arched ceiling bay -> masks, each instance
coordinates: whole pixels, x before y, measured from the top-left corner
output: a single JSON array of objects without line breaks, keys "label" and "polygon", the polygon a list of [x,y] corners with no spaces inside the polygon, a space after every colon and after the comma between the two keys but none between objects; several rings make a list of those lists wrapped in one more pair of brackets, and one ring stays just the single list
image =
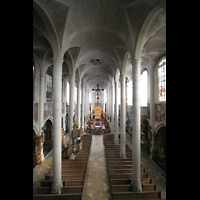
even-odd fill
[{"label": "arched ceiling bay", "polygon": [[[139,32],[148,14],[153,6],[157,4],[162,4],[164,9],[159,14],[159,19],[163,21],[165,20],[165,0],[32,0],[38,4],[33,11],[34,36],[34,52],[42,58],[45,53],[50,47],[54,50],[52,45],[54,42],[48,28],[44,18],[40,17],[46,13],[48,18],[52,25],[52,29],[56,30],[56,36],[59,41],[61,56],[65,57],[65,53],[70,50],[70,54],[75,51],[75,71],[78,67],[80,73],[80,77],[84,78],[90,88],[96,88],[97,84],[99,84],[101,88],[106,88],[110,82],[115,76],[116,69],[120,68],[119,55],[116,54],[116,49],[123,49],[124,52],[129,51],[131,56],[133,56],[134,46]],[[166,50],[166,26],[165,26],[159,28],[146,42],[141,53],[141,68],[149,68],[150,64],[150,57],[156,59],[156,57]],[[69,75],[69,69],[66,63],[64,61],[63,74],[67,78]],[[132,67],[130,63],[126,70],[126,74],[131,80],[132,76]],[[36,10],[40,4],[44,12],[41,15],[39,10]],[[95,65],[96,60],[99,60],[99,64]],[[152,26],[156,26],[156,22]]]}]

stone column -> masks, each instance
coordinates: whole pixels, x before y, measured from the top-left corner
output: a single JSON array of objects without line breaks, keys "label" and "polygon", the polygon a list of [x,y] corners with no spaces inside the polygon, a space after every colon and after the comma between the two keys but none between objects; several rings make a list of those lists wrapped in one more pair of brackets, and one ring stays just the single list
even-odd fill
[{"label": "stone column", "polygon": [[60,194],[61,194],[61,190],[63,185],[62,183],[62,179],[61,178],[62,176],[61,171],[62,173],[61,166],[61,146],[62,137],[61,124],[61,117],[62,107],[61,103],[62,87],[62,66],[63,60],[59,58],[53,58],[54,67],[53,74],[53,182],[51,190],[51,193]]},{"label": "stone column", "polygon": [[85,95],[84,88],[83,78],[82,81],[82,87],[81,85],[82,89],[82,127],[84,131],[84,126],[85,128],[84,123],[84,102],[85,104],[84,97],[85,96],[84,93]]},{"label": "stone column", "polygon": [[151,130],[150,130],[152,133],[152,139],[150,147],[150,157],[152,160],[153,155],[154,143],[154,128],[155,112],[154,96],[154,73],[153,66],[152,66],[150,74],[150,122]]},{"label": "stone column", "polygon": [[80,81],[77,81],[77,119],[78,127],[79,129],[81,125],[80,120],[80,93],[81,85]]},{"label": "stone column", "polygon": [[133,121],[132,140],[132,180],[131,184],[132,186],[132,190],[138,192],[142,191],[140,176],[141,170],[141,156],[140,131],[140,66],[141,60],[139,59],[135,59],[132,63],[132,67],[133,87]]},{"label": "stone column", "polygon": [[111,88],[111,133],[114,134],[114,85],[112,81]]},{"label": "stone column", "polygon": [[109,87],[106,88],[107,96],[106,109],[106,119],[109,120],[110,114],[110,100],[109,91]]},{"label": "stone column", "polygon": [[[39,133],[42,133],[42,129],[44,121],[44,96],[45,80],[45,73],[41,72],[40,81],[40,90],[39,105]],[[41,157],[42,163],[44,159],[43,148],[43,142],[41,145]]]},{"label": "stone column", "polygon": [[85,97],[84,102],[85,102],[84,109],[84,115],[85,117],[84,126],[87,128],[86,124],[87,126],[87,121],[88,107],[88,98],[87,87],[87,85],[84,89],[85,94],[84,99]]},{"label": "stone column", "polygon": [[126,85],[125,81],[126,77],[125,75],[121,75],[121,103],[120,120],[120,136],[121,140],[120,145],[120,158],[126,158],[126,145],[125,141],[126,135]]},{"label": "stone column", "polygon": [[114,144],[117,144],[115,145],[119,144],[118,137],[119,130],[117,129],[119,129],[118,122],[119,109],[118,100],[118,81],[116,81],[115,84],[115,127],[114,140]]},{"label": "stone column", "polygon": [[64,119],[63,126],[65,132],[66,130],[66,126],[65,122],[66,118],[66,94],[67,96],[66,87],[66,81],[64,78],[63,83],[63,91],[64,89],[63,94],[64,98],[63,96],[64,101],[63,99],[64,105]]},{"label": "stone column", "polygon": [[69,105],[69,146],[71,146],[73,142],[72,134],[73,128],[73,123],[74,107],[74,98],[75,82],[75,74],[73,73],[74,74],[70,74],[70,98],[69,102],[70,100]]},{"label": "stone column", "polygon": [[85,127],[87,127],[86,124],[87,126],[87,122],[89,118],[89,90],[88,86],[86,86],[85,91]]}]

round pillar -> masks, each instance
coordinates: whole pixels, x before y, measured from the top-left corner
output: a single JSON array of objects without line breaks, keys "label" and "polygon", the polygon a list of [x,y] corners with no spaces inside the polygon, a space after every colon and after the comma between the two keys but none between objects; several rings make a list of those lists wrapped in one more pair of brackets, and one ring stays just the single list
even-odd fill
[{"label": "round pillar", "polygon": [[132,180],[131,184],[132,186],[132,190],[138,192],[142,191],[140,176],[141,172],[141,151],[140,132],[140,65],[141,61],[140,59],[136,59],[131,63],[133,64],[132,68],[133,86],[133,107],[132,105],[133,113],[133,120],[132,139]]},{"label": "round pillar", "polygon": [[61,100],[62,88],[62,66],[63,60],[59,58],[53,58],[54,67],[53,74],[53,121],[54,119],[53,126],[53,182],[52,186],[51,193],[56,194],[61,194],[61,190],[63,185],[62,182],[61,178],[62,174],[60,173],[62,172],[61,167],[61,144],[62,140],[61,121],[61,115],[62,109]]}]

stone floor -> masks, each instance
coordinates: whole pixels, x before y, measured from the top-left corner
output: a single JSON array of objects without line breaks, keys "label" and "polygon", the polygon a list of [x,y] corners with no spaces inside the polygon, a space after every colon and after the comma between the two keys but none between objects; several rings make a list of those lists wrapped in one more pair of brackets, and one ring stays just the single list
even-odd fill
[{"label": "stone floor", "polygon": [[106,166],[105,151],[103,141],[103,136],[101,135],[92,135],[92,142],[91,146],[90,153],[88,160],[87,173],[86,171],[85,181],[82,200],[95,200],[93,199],[102,200],[111,200],[109,183],[108,178],[107,168]]}]

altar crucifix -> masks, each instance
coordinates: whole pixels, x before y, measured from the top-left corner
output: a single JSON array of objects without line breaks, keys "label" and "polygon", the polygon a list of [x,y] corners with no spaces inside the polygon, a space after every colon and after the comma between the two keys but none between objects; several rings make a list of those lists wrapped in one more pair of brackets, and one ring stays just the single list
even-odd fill
[{"label": "altar crucifix", "polygon": [[99,99],[100,91],[104,91],[104,89],[100,89],[99,86],[99,84],[97,84],[97,88],[96,89],[92,89],[92,91],[96,91],[96,97],[97,103],[99,103]]},{"label": "altar crucifix", "polygon": [[93,115],[93,118],[100,119],[101,117],[101,113],[103,113],[103,109],[101,107],[101,103],[99,103],[103,100],[102,99],[101,97],[100,99],[101,91],[104,91],[104,89],[100,89],[99,86],[99,84],[97,84],[97,88],[91,90],[94,91],[95,91],[96,95],[96,99],[95,103],[94,108],[92,111]]}]

